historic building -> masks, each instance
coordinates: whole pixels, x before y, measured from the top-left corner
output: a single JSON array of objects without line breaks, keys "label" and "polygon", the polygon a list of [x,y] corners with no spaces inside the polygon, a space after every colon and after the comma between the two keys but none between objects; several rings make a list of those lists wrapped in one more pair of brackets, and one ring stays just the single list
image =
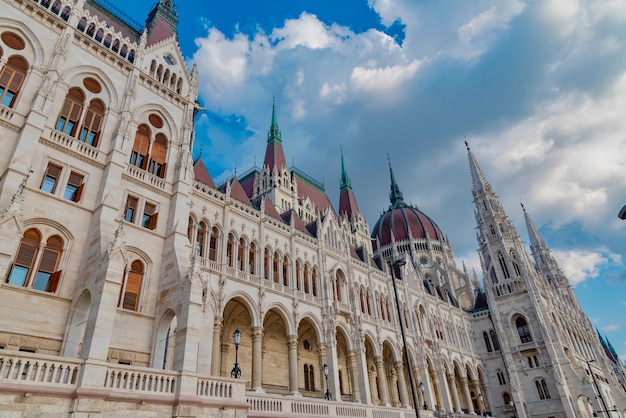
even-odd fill
[{"label": "historic building", "polygon": [[272,109],[264,165],[216,185],[201,160],[192,161],[198,78],[196,69],[187,69],[176,38],[177,12],[171,0],[159,0],[141,26],[100,0],[0,0],[0,242],[0,417],[158,417],[329,416],[388,418],[416,417],[415,403],[423,417],[476,415],[542,417],[625,416],[624,367],[608,341],[600,341],[561,270],[524,209],[530,244],[530,255],[468,147],[468,153],[484,284],[457,264],[450,243],[432,218],[405,202],[391,167],[390,206],[371,229],[359,209],[342,154],[338,211],[329,200],[321,183],[286,163],[275,105]]}]

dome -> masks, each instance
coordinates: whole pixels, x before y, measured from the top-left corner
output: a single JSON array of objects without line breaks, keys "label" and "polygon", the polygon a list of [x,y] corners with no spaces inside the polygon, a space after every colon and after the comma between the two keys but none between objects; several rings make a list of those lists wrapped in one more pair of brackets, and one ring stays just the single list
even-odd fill
[{"label": "dome", "polygon": [[445,238],[440,229],[435,222],[417,208],[406,204],[403,200],[403,196],[396,183],[390,165],[391,183],[391,189],[390,198],[391,204],[389,208],[378,220],[373,229],[371,236],[373,240],[374,250],[378,250],[378,245],[384,247],[392,243],[392,239],[396,242],[405,241],[409,239],[429,239],[444,242]]},{"label": "dome", "polygon": [[389,209],[382,215],[374,227],[372,233],[372,238],[377,240],[374,243],[375,251],[378,244],[383,247],[392,243],[392,238],[397,242],[404,241],[410,239],[426,239],[444,241],[444,237],[439,227],[426,215],[416,208],[407,205],[403,202],[399,202],[391,205]]}]

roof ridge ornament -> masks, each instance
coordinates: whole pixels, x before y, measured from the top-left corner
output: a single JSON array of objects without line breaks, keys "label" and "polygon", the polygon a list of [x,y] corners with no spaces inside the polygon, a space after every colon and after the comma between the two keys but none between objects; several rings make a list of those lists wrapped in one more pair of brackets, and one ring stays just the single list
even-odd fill
[{"label": "roof ridge ornament", "polygon": [[391,204],[394,205],[398,203],[403,203],[403,195],[400,189],[395,180],[393,172],[389,154],[387,154],[388,162],[389,166],[391,183],[390,200]]}]

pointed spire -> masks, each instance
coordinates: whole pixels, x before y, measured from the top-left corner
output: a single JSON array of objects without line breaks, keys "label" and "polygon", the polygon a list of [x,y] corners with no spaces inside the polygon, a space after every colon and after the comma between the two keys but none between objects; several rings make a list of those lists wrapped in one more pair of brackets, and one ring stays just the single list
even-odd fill
[{"label": "pointed spire", "polygon": [[390,173],[391,184],[390,199],[391,204],[393,205],[397,203],[403,202],[403,195],[398,186],[395,180],[389,156],[387,154]]},{"label": "pointed spire", "polygon": [[472,179],[472,188],[474,192],[478,192],[480,190],[484,190],[486,191],[491,189],[491,187],[483,174],[474,155],[471,151],[467,141],[465,141],[466,148],[468,153],[470,168]]},{"label": "pointed spire", "polygon": [[271,126],[268,135],[268,143],[274,140],[282,143],[281,133],[278,127],[276,109],[275,102],[275,98],[273,95],[272,110]]},{"label": "pointed spire", "polygon": [[268,133],[267,144],[264,162],[264,166],[266,166],[271,170],[275,168],[279,170],[286,168],[286,162],[282,146],[282,142],[280,129],[278,128],[275,100],[273,96],[272,109],[272,116],[270,129]]},{"label": "pointed spire", "polygon": [[527,228],[530,240],[531,249],[535,250],[546,249],[546,245],[545,243],[539,234],[532,220],[527,212],[522,202],[520,207],[522,207]]},{"label": "pointed spire", "polygon": [[343,152],[342,148],[340,148],[341,158],[341,173],[340,190],[342,191],[348,189],[352,190],[351,182],[349,178],[348,174],[345,168],[345,166]]}]

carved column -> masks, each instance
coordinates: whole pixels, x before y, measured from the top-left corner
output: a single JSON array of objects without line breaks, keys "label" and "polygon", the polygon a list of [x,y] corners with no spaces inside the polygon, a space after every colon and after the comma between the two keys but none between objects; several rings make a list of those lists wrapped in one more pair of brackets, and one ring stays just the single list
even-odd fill
[{"label": "carved column", "polygon": [[386,375],[384,366],[384,362],[382,356],[375,357],[375,361],[377,373],[377,379],[379,390],[380,400],[382,405],[389,406],[389,393],[386,379]]},{"label": "carved column", "polygon": [[357,355],[355,350],[350,350],[347,355],[347,363],[349,371],[350,385],[351,393],[352,391],[353,401],[360,402],[361,398],[360,397],[359,383],[358,380]]},{"label": "carved column", "polygon": [[298,340],[297,335],[289,335],[287,344],[288,348],[289,379],[289,395],[295,395],[299,394],[298,389],[298,363],[297,354]]},{"label": "carved column", "polygon": [[371,403],[376,404],[380,401],[378,397],[378,390],[375,376],[374,372],[375,370],[372,366],[372,370],[368,369],[368,376],[370,389],[371,397]]},{"label": "carved column", "polygon": [[409,401],[406,383],[404,372],[404,366],[402,361],[395,362],[395,369],[397,374],[398,384],[399,398],[401,405],[401,407],[406,408],[409,406]]},{"label": "carved column", "polygon": [[481,416],[484,412],[485,410],[484,403],[485,401],[486,403],[485,394],[483,394],[483,402],[482,402],[480,402],[480,398],[481,390],[479,382],[477,379],[469,381],[471,386],[472,386],[472,389],[476,395],[478,399],[478,409],[477,413]]},{"label": "carved column", "polygon": [[475,412],[474,410],[471,396],[468,383],[468,378],[464,377],[461,378],[461,383],[462,389],[464,393],[465,398],[469,414],[474,414]]},{"label": "carved column", "polygon": [[221,368],[221,335],[223,324],[223,318],[219,317],[215,317],[214,320],[213,332],[212,351],[211,370],[211,374],[215,376],[219,376]]},{"label": "carved column", "polygon": [[263,327],[256,326],[252,328],[251,336],[252,344],[252,373],[251,390],[258,392],[263,392],[262,383],[262,349]]},{"label": "carved column", "polygon": [[447,377],[448,387],[452,397],[454,412],[460,412],[461,409],[456,384],[456,380],[454,374],[447,374]]}]

